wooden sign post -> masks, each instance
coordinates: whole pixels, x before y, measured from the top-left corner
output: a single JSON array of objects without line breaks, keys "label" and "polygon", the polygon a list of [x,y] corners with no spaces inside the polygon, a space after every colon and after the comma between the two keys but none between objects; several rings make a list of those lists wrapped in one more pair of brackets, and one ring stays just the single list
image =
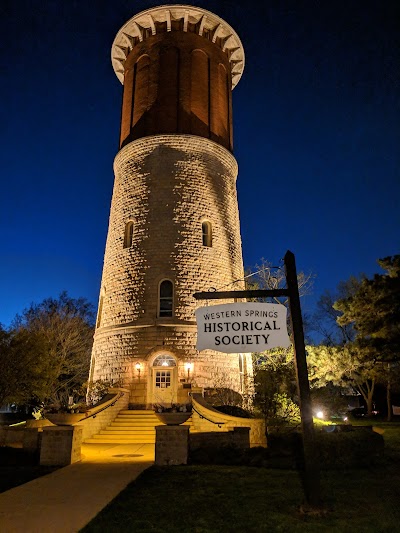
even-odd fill
[{"label": "wooden sign post", "polygon": [[321,506],[320,493],[320,473],[318,456],[315,439],[310,392],[308,377],[302,318],[294,253],[287,251],[284,258],[287,289],[258,290],[201,292],[193,295],[197,300],[228,299],[233,298],[261,298],[287,296],[289,301],[290,318],[292,327],[295,365],[301,417],[304,465],[304,489],[307,502],[310,506],[316,508]]}]

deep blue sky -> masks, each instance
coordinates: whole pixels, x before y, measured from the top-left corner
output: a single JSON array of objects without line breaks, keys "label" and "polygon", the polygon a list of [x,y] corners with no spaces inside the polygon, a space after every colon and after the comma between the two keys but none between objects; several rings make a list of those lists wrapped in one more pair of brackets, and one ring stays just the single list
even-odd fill
[{"label": "deep blue sky", "polygon": [[[244,74],[234,92],[234,127],[235,155],[239,164],[238,192],[245,266],[252,266],[263,257],[277,264],[288,248],[295,253],[298,269],[315,273],[314,295],[304,302],[307,312],[324,289],[334,289],[339,281],[364,272],[368,275],[380,271],[375,259],[400,252],[399,105],[399,1],[382,0],[218,1],[186,2],[213,11],[227,21],[239,34],[247,54]],[[57,296],[64,288],[73,297],[84,296],[97,305],[113,180],[112,162],[117,151],[122,88],[112,69],[109,49],[118,30],[133,14],[150,7],[171,2],[136,0],[0,0],[1,133],[0,256],[0,322],[7,326],[16,313],[48,296]]]}]

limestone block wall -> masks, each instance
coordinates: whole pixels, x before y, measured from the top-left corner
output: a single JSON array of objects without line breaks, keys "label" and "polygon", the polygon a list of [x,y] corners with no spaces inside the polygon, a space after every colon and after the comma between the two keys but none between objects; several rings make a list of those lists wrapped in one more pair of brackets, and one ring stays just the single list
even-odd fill
[{"label": "limestone block wall", "polygon": [[160,425],[155,427],[156,432],[155,455],[155,464],[162,466],[170,466],[187,464],[189,445],[189,427],[182,425]]},{"label": "limestone block wall", "polygon": [[22,447],[24,438],[24,429],[19,427],[17,428],[4,426],[0,428],[0,446]]},{"label": "limestone block wall", "polygon": [[[194,290],[206,290],[243,278],[243,270],[240,231],[236,189],[237,164],[232,155],[218,144],[206,139],[190,135],[158,135],[137,140],[124,147],[117,155],[115,161],[115,181],[106,247],[101,292],[103,298],[100,325],[104,327],[132,323],[147,325],[157,317],[157,294],[159,281],[168,277],[176,284],[175,320],[194,320],[193,312],[196,304],[192,296]],[[202,220],[211,221],[213,238],[211,247],[202,246]],[[125,224],[133,220],[132,246],[124,248]]]},{"label": "limestone block wall", "polygon": [[249,418],[241,418],[228,415],[220,412],[213,408],[202,398],[201,394],[193,394],[192,398],[194,409],[192,416],[193,429],[197,432],[220,432],[231,431],[235,428],[242,427],[246,427],[250,428],[250,447],[267,446],[266,429],[265,421],[263,419]]},{"label": "limestone block wall", "polygon": [[[102,364],[97,363],[98,372],[97,376],[107,380],[114,379],[120,380],[124,387],[130,389],[130,403],[136,408],[151,407],[152,401],[148,399],[148,390],[151,385],[150,364],[157,354],[171,354],[177,358],[177,379],[180,384],[176,401],[183,403],[187,402],[190,389],[185,386],[206,388],[223,387],[241,391],[238,354],[225,354],[208,350],[199,352],[195,349],[196,339],[196,327],[157,327],[139,328],[129,327],[99,333],[96,337],[96,349],[95,356]],[[248,377],[252,377],[251,354],[244,354]],[[192,369],[188,378],[185,366],[186,361],[191,361]],[[140,361],[142,365],[140,377],[135,369],[135,361]]]},{"label": "limestone block wall", "polygon": [[[91,366],[91,379],[119,380],[131,389],[132,402],[137,405],[148,403],[148,390],[150,375],[148,366],[159,352],[170,353],[178,360],[178,383],[195,381],[197,386],[212,386],[216,376],[227,375],[238,391],[240,382],[238,355],[208,351],[200,352],[195,349],[196,331],[194,312],[196,307],[210,302],[197,302],[193,297],[194,292],[224,287],[243,289],[243,282],[231,283],[243,279],[243,269],[239,218],[236,190],[237,163],[230,152],[211,140],[191,135],[156,135],[133,141],[120,150],[115,159],[115,180],[105,254],[98,315]],[[168,278],[174,285],[173,317],[160,317],[158,306],[159,283]],[[202,225],[204,221],[210,222],[212,229],[212,246],[203,246]],[[131,246],[126,247],[125,232],[128,223],[132,223]],[[184,365],[189,360],[195,368],[188,381]],[[134,364],[139,361],[143,364],[140,379],[135,371]],[[183,398],[188,392],[180,385],[179,394]]]},{"label": "limestone block wall", "polygon": [[90,410],[88,414],[96,414],[96,417],[89,417],[79,422],[79,425],[82,426],[82,440],[84,440],[91,437],[107,427],[117,416],[120,410],[128,408],[129,400],[129,391],[125,389],[110,389],[108,393],[115,393],[115,398],[111,399],[97,408]]},{"label": "limestone block wall", "polygon": [[[121,388],[109,389],[110,394],[116,395],[106,402],[92,409],[87,412],[87,419],[82,412],[82,420],[76,423],[82,428],[82,439],[84,440],[92,436],[108,426],[116,417],[121,409],[128,409],[129,399],[129,390]],[[27,449],[36,449],[40,444],[40,434],[45,426],[53,426],[50,421],[45,420],[35,421],[35,427],[27,421],[26,426],[18,427],[11,427],[5,426],[0,428],[0,446],[10,446],[23,447]],[[93,415],[94,413],[95,417],[88,415]]]},{"label": "limestone block wall", "polygon": [[50,426],[43,428],[42,440],[40,450],[40,465],[55,466],[66,466],[72,464],[81,460],[82,426]]}]

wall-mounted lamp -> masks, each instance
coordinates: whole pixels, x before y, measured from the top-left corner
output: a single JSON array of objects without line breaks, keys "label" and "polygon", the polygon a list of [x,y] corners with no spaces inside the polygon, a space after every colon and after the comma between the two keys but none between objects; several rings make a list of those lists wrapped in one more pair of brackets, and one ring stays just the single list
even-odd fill
[{"label": "wall-mounted lamp", "polygon": [[135,365],[135,369],[136,369],[138,373],[138,378],[140,383],[141,364],[142,363],[137,362]]},{"label": "wall-mounted lamp", "polygon": [[189,362],[188,362],[186,363],[185,364],[185,368],[187,371],[187,378],[189,381],[190,377],[190,373],[193,367],[193,364]]}]

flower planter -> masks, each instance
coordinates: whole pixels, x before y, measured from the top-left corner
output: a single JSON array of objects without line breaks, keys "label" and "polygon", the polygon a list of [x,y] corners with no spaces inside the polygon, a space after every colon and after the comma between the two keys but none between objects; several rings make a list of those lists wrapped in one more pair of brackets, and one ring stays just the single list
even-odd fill
[{"label": "flower planter", "polygon": [[155,412],[156,417],[164,424],[169,425],[180,425],[187,421],[190,417],[192,413],[190,412]]},{"label": "flower planter", "polygon": [[26,421],[25,428],[44,428],[42,427],[52,426],[53,424],[50,420],[46,419],[40,419],[36,420],[36,419],[31,420],[31,419]]},{"label": "flower planter", "polygon": [[46,413],[46,419],[56,425],[74,425],[86,417],[84,413]]}]

